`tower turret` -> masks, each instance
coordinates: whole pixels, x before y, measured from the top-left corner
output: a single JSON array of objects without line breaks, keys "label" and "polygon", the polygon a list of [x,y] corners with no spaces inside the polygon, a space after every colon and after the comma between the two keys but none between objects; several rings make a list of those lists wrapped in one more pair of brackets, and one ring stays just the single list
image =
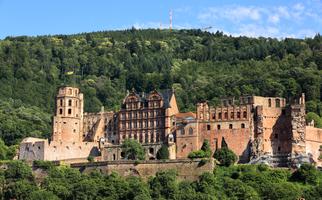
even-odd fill
[{"label": "tower turret", "polygon": [[53,128],[52,141],[79,142],[83,140],[83,94],[79,92],[79,88],[71,87],[61,87],[58,91],[56,98],[56,108],[55,115],[53,119]]}]

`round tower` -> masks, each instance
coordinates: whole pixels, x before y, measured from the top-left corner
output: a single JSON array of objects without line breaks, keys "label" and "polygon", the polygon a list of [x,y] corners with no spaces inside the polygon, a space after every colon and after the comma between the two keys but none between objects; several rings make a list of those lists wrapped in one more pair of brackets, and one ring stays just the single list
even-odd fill
[{"label": "round tower", "polygon": [[58,91],[56,98],[56,106],[55,115],[53,121],[53,130],[52,141],[69,142],[79,142],[83,140],[83,95],[78,88],[72,87],[61,87]]}]

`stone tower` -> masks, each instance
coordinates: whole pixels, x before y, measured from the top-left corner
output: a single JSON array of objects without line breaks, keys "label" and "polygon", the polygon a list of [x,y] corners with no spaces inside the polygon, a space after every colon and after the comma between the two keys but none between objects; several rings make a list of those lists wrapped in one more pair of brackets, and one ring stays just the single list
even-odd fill
[{"label": "stone tower", "polygon": [[53,119],[53,128],[52,141],[57,142],[81,142],[83,139],[83,94],[79,92],[79,88],[71,87],[60,87],[56,99],[56,108],[55,115]]}]

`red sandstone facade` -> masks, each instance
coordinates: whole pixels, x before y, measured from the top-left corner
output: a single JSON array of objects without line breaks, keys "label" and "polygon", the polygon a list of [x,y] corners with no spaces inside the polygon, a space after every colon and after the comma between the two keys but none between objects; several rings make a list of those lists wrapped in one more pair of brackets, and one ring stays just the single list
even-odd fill
[{"label": "red sandstone facade", "polygon": [[302,156],[307,157],[312,162],[320,163],[320,147],[322,143],[322,130],[311,125],[307,126],[305,120],[305,98],[303,94],[297,101],[286,104],[285,98],[250,96],[242,97],[238,100],[232,99],[223,99],[220,106],[210,107],[207,102],[201,102],[196,105],[196,113],[179,113],[174,91],[170,90],[158,91],[153,91],[147,94],[143,93],[129,92],[124,99],[119,112],[107,112],[103,109],[98,113],[83,113],[83,107],[84,97],[77,87],[63,87],[58,90],[55,113],[53,120],[53,132],[51,141],[34,138],[26,138],[20,145],[19,159],[32,160],[38,159],[43,160],[55,160],[86,159],[90,155],[95,155],[97,160],[117,160],[122,159],[122,151],[120,146],[125,139],[133,139],[141,143],[146,150],[146,159],[155,159],[158,150],[163,145],[167,145],[170,153],[170,159],[185,159],[191,151],[199,150],[205,140],[209,141],[213,152],[220,148],[224,138],[227,144],[239,157],[240,162],[258,161],[263,158],[269,158],[269,164],[276,165],[281,162],[285,163],[296,161]]}]

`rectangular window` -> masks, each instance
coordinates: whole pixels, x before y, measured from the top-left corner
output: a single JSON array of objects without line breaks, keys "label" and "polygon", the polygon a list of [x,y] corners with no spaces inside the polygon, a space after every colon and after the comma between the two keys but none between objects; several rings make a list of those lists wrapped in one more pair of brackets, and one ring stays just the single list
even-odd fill
[{"label": "rectangular window", "polygon": [[72,110],[70,109],[68,109],[68,113],[69,115],[72,114]]},{"label": "rectangular window", "polygon": [[211,127],[208,123],[207,128],[208,132],[211,128]]}]

